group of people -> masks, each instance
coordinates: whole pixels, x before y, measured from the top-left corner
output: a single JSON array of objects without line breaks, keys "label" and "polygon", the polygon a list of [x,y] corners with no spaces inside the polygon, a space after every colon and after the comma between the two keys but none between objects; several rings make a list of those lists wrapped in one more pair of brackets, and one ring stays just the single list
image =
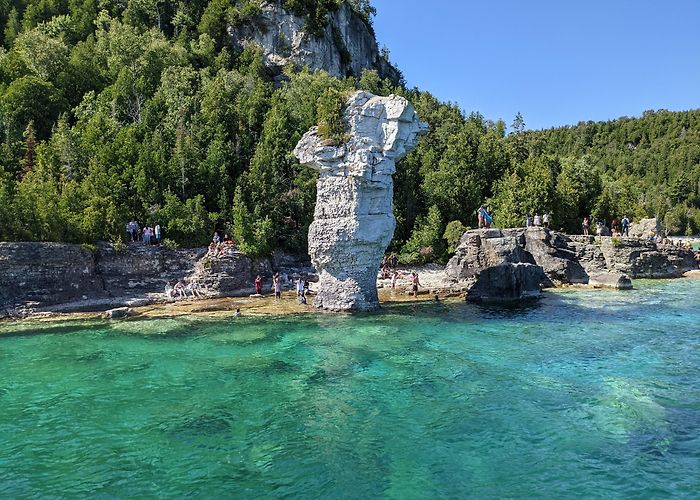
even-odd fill
[{"label": "group of people", "polygon": [[213,235],[212,240],[209,245],[207,255],[209,257],[221,257],[225,253],[231,253],[235,250],[234,241],[226,234],[224,234],[223,238],[220,236],[218,231],[215,231]]},{"label": "group of people", "polygon": [[527,211],[525,219],[525,227],[543,227],[548,228],[550,221],[550,215],[548,212],[544,212],[541,217],[537,211],[533,216]]},{"label": "group of people", "polygon": [[[306,296],[309,294],[309,282],[300,276],[299,276],[295,282],[295,290],[300,304],[306,304],[307,302]],[[283,285],[283,281],[288,282],[286,275],[282,275],[279,273],[275,273],[272,278],[271,287],[274,293],[276,299],[281,299],[281,294]],[[257,275],[254,282],[255,286],[255,293],[258,295],[263,295],[263,280],[261,276]]]},{"label": "group of people", "polygon": [[[590,235],[591,227],[595,225],[596,229],[595,236],[603,236],[606,231],[606,223],[604,219],[596,219],[593,215],[589,215],[583,217],[582,224],[582,235]],[[610,229],[610,236],[624,236],[629,237],[630,220],[625,214],[619,223],[615,217],[612,218]]]},{"label": "group of people", "polygon": [[172,299],[177,298],[200,297],[204,296],[197,281],[193,280],[189,281],[185,280],[178,280],[173,287],[170,281],[168,281],[165,286],[165,294],[167,298]]},{"label": "group of people", "polygon": [[162,231],[161,227],[158,223],[154,227],[147,225],[141,228],[137,220],[132,220],[126,224],[126,233],[127,231],[129,241],[133,242],[142,241],[145,245],[156,244],[160,243]]}]

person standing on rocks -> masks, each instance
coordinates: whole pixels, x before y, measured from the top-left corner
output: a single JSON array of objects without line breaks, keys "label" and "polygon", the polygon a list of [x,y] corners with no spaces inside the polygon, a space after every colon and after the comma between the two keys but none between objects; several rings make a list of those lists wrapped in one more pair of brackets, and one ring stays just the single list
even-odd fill
[{"label": "person standing on rocks", "polygon": [[416,296],[417,298],[418,288],[420,286],[421,286],[418,275],[414,270],[411,274],[412,292],[415,298]]},{"label": "person standing on rocks", "polygon": [[304,281],[300,276],[296,281],[296,288],[297,296],[299,297],[303,297],[304,295]]},{"label": "person standing on rocks", "polygon": [[539,214],[537,213],[535,213],[534,218],[534,225],[535,227],[539,227],[541,224],[541,219]]},{"label": "person standing on rocks", "polygon": [[627,216],[625,215],[624,215],[621,221],[622,230],[621,234],[623,235],[621,236],[625,236],[629,237],[629,228],[630,222]]},{"label": "person standing on rocks", "polygon": [[478,221],[478,225],[479,229],[483,228],[484,226],[484,218],[483,211],[484,211],[483,207],[480,207],[477,211]]},{"label": "person standing on rocks", "polygon": [[532,217],[530,213],[528,212],[527,211],[525,220],[526,224],[526,228],[532,226]]},{"label": "person standing on rocks", "polygon": [[278,273],[273,276],[273,287],[276,299],[280,299],[281,297],[281,279]]},{"label": "person standing on rocks", "polygon": [[257,275],[255,281],[255,290],[257,295],[262,295],[262,279],[260,275]]},{"label": "person standing on rocks", "polygon": [[582,227],[583,235],[589,235],[589,218],[588,216],[584,216],[582,224]]},{"label": "person standing on rocks", "polygon": [[161,228],[160,224],[156,224],[155,229],[155,234],[156,244],[160,244],[161,238]]},{"label": "person standing on rocks", "polygon": [[544,212],[542,216],[542,221],[543,225],[545,228],[549,228],[549,217],[550,217],[548,212]]}]

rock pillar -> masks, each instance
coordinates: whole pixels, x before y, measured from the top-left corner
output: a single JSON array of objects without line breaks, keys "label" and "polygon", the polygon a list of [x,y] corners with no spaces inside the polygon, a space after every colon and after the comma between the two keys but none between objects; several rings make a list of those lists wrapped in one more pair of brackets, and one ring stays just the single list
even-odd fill
[{"label": "rock pillar", "polygon": [[316,126],[309,130],[297,144],[294,153],[301,163],[318,171],[317,198],[313,222],[309,230],[309,255],[319,274],[319,291],[313,304],[317,307],[332,310],[372,310],[378,307],[376,280],[382,257],[393,236],[395,225],[392,206],[393,192],[392,175],[395,171],[395,162],[415,147],[419,135],[427,131],[427,125],[420,122],[412,105],[404,98],[397,96],[380,97],[359,90],[350,97],[344,110],[344,119],[349,138],[345,144],[332,144],[318,135]]}]

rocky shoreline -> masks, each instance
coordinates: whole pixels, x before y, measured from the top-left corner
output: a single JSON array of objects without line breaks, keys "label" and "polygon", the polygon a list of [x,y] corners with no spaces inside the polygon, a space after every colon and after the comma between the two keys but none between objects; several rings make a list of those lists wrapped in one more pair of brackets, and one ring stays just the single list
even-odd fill
[{"label": "rocky shoreline", "polygon": [[571,236],[540,227],[510,229],[484,229],[468,231],[462,236],[454,257],[447,263],[446,274],[453,280],[467,283],[469,300],[481,301],[516,300],[537,296],[542,289],[566,285],[582,285],[627,290],[634,288],[631,279],[644,278],[679,278],[685,273],[699,268],[692,250],[670,245],[659,245],[647,239],[624,237]]},{"label": "rocky shoreline", "polygon": [[[268,304],[264,299],[248,297],[254,293],[254,278],[259,273],[265,280],[267,293],[272,273],[279,272],[287,279],[285,289],[290,290],[296,277],[301,276],[313,282],[317,279],[315,270],[307,260],[277,253],[269,259],[254,260],[238,252],[230,252],[219,258],[206,257],[206,249],[178,250],[132,244],[119,253],[108,243],[100,243],[96,249],[65,243],[0,243],[0,318],[43,317],[75,313],[97,314],[118,307],[127,307],[137,312],[160,310],[164,314],[177,310],[193,313],[235,310],[234,304],[266,314],[311,311],[311,306],[300,306],[291,292],[279,303]],[[626,289],[632,288],[631,278],[676,278],[697,272],[698,265],[691,251],[673,246],[667,246],[636,238],[624,238],[571,236],[541,228],[471,230],[464,234],[454,256],[445,267],[435,264],[412,268],[403,267],[395,289],[391,289],[391,279],[377,278],[380,303],[415,299],[409,295],[411,270],[419,273],[422,286],[416,300],[453,297],[462,297],[475,301],[519,300],[538,296],[542,289],[569,285]],[[163,292],[165,282],[183,278],[196,279],[204,291],[205,298],[187,301],[167,299]]]}]

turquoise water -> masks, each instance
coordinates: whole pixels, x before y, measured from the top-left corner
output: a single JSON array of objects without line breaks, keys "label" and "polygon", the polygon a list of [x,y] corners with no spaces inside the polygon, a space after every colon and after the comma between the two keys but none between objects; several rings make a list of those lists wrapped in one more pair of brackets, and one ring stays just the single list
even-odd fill
[{"label": "turquoise water", "polygon": [[622,498],[699,497],[700,491],[700,281],[681,280],[672,282],[637,282],[633,292],[573,291],[551,293],[537,304],[511,309],[458,304],[403,305],[361,318],[320,315],[272,318],[191,319],[0,326],[0,497],[141,497],[252,498],[292,497],[331,498],[599,497]]}]

